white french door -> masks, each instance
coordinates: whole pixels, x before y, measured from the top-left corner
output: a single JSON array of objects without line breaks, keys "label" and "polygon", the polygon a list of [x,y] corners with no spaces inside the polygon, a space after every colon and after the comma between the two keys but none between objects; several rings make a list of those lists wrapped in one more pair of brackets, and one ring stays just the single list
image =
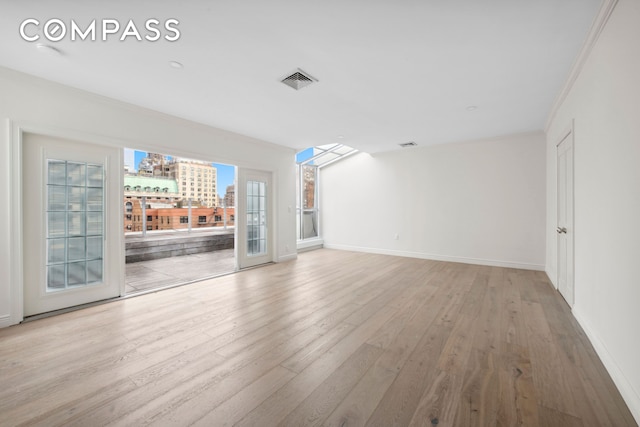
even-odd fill
[{"label": "white french door", "polygon": [[558,289],[570,306],[574,304],[574,238],[573,215],[574,204],[573,193],[573,133],[571,132],[557,145],[557,206],[558,210],[557,217],[557,247]]},{"label": "white french door", "polygon": [[121,204],[119,187],[120,161],[120,149],[63,140],[54,137],[25,133],[23,137],[22,173],[23,215],[24,315],[28,316],[119,296],[121,291],[118,262],[122,244],[122,235],[118,213]]},{"label": "white french door", "polygon": [[240,269],[267,263],[273,261],[272,249],[271,204],[271,173],[238,168],[238,180],[239,186],[236,190],[238,213],[237,223],[238,239],[238,261]]}]

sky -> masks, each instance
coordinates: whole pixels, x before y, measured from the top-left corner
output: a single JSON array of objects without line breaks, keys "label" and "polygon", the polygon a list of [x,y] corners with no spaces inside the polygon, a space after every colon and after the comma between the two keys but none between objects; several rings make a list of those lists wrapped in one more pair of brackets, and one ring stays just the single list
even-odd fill
[{"label": "sky", "polygon": [[312,157],[314,153],[314,147],[311,147],[297,153],[296,158],[296,162],[300,163],[301,162],[306,160]]},{"label": "sky", "polygon": [[[211,163],[217,170],[217,184],[219,196],[224,197],[227,186],[234,184],[235,174],[235,166],[217,163]],[[147,152],[129,149],[125,149],[125,164],[129,164],[136,172],[141,159],[147,156]],[[133,162],[133,164],[129,163]]]}]

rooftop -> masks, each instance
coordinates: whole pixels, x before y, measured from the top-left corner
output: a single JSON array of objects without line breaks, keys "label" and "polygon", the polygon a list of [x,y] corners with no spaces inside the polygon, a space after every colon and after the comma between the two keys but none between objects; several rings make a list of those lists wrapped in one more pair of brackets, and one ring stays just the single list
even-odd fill
[{"label": "rooftop", "polygon": [[146,187],[150,187],[152,189],[157,188],[161,189],[168,188],[167,192],[172,193],[178,193],[178,185],[176,180],[170,178],[164,177],[151,177],[135,175],[124,175],[124,185],[134,188],[139,185],[143,189]]}]

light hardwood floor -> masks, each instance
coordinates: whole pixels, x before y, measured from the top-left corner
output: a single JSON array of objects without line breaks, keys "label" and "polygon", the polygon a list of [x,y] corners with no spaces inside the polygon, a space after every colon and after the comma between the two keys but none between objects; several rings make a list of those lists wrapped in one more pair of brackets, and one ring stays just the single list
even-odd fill
[{"label": "light hardwood floor", "polygon": [[542,272],[478,266],[330,250],[301,253],[297,261],[268,266],[168,290],[93,307],[0,330],[0,424],[49,426],[238,425],[243,426],[306,425],[349,426],[363,425],[390,426],[446,426],[635,426],[634,420],[584,334]]}]

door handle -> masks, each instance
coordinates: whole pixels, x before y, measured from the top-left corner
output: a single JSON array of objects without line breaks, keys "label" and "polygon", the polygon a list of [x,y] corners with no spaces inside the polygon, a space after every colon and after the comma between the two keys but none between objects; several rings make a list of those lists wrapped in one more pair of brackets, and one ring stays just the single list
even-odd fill
[{"label": "door handle", "polygon": [[557,227],[557,233],[560,234],[564,234],[562,233],[566,234],[567,233],[567,229],[564,227],[560,228],[562,227]]}]

